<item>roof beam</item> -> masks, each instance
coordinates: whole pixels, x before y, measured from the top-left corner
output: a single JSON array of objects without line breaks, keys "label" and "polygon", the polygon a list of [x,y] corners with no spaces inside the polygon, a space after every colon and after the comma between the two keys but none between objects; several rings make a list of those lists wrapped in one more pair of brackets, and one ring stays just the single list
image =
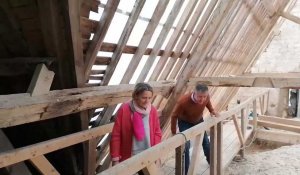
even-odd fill
[{"label": "roof beam", "polygon": [[296,16],[286,12],[282,12],[281,15],[283,17],[286,19],[287,19],[294,22],[298,24],[300,24],[300,18]]},{"label": "roof beam", "polygon": [[230,86],[237,87],[257,87],[278,88],[300,88],[300,79],[299,77],[295,78],[291,78],[267,77],[245,77],[241,76],[239,77],[204,77],[190,78],[188,84],[190,85],[194,85],[198,83],[207,84],[205,85],[214,86],[219,86],[232,87]]},{"label": "roof beam", "polygon": [[[4,95],[0,95],[0,128],[23,124],[37,121],[49,119],[61,116],[99,107],[121,103],[130,99],[135,85],[118,85],[116,86],[109,86],[93,87],[69,89],[62,90],[50,91],[48,94],[31,97],[29,93],[20,94]],[[154,89],[155,93],[159,93],[167,97],[171,89],[174,84],[174,82],[150,82]]]},{"label": "roof beam", "polygon": [[97,54],[102,45],[103,41],[111,22],[113,18],[118,5],[120,1],[121,0],[109,0],[107,5],[102,15],[98,25],[98,29],[94,36],[90,45],[88,49],[86,54],[85,65],[85,79],[87,80],[89,76],[91,69],[96,59]]}]

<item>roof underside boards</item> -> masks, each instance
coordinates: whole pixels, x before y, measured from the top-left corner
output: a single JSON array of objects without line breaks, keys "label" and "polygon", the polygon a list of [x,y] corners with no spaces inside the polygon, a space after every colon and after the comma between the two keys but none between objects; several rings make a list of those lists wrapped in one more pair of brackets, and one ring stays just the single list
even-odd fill
[{"label": "roof underside boards", "polygon": [[[7,63],[8,58],[20,64],[21,60],[27,60],[30,56],[34,66],[38,63],[37,59],[41,57],[42,62],[49,64],[54,58],[55,73],[61,77],[60,83],[65,83],[63,79],[67,79],[73,72],[77,76],[72,78],[72,83],[76,82],[78,87],[87,86],[100,86],[124,84],[133,84],[137,82],[160,81],[166,80],[177,81],[170,97],[154,96],[153,104],[158,107],[161,117],[161,122],[166,138],[169,133],[169,116],[178,97],[192,88],[186,86],[190,77],[216,77],[232,75],[239,75],[250,69],[253,64],[263,50],[270,42],[274,34],[273,28],[281,24],[281,12],[288,12],[293,6],[294,0],[289,1],[275,0],[271,1],[263,0],[127,0],[79,0],[74,3],[69,0],[60,1],[63,8],[67,3],[70,7],[68,15],[64,12],[57,13],[54,11],[44,11],[42,7],[48,8],[32,0],[6,0],[0,2],[0,58],[5,64],[0,64],[0,76],[14,74],[18,75],[28,71],[24,68],[13,72],[5,69],[11,65],[16,66],[16,63]],[[90,111],[90,128],[112,122],[112,117],[120,106],[116,104],[111,106],[104,106]],[[213,104],[218,111],[224,109],[228,103],[239,89],[235,87],[210,88]],[[109,166],[108,145],[109,135],[96,140],[98,155],[96,168],[98,173]],[[69,64],[63,58],[71,55],[64,54],[69,44],[73,44],[73,63]],[[43,19],[52,13],[56,13],[57,19],[69,19],[71,24],[55,21],[54,17],[50,18],[49,29],[47,21]],[[69,26],[71,31],[58,35]],[[70,70],[70,65],[75,67]],[[72,35],[68,41],[68,35]],[[51,58],[45,60],[46,56]]]}]

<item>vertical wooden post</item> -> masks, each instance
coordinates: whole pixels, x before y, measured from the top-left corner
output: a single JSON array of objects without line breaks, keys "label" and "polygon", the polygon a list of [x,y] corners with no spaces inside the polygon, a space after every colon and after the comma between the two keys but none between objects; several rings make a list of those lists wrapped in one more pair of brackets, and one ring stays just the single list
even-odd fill
[{"label": "vertical wooden post", "polygon": [[257,127],[257,106],[256,108],[257,104],[256,99],[254,99],[253,102],[253,114],[252,112],[253,118],[253,130],[256,131]]},{"label": "vertical wooden post", "polygon": [[210,128],[210,175],[216,175],[217,173],[217,143],[218,145],[217,138],[217,125],[214,125],[214,126]]},{"label": "vertical wooden post", "polygon": [[191,159],[190,166],[188,170],[188,175],[192,175],[196,174],[196,172],[197,168],[196,170],[197,164],[199,163],[200,153],[201,149],[202,151],[202,146],[203,138],[204,134],[203,133],[199,134],[199,135],[195,137],[195,142],[193,147],[193,151]]},{"label": "vertical wooden post", "polygon": [[[246,138],[245,137],[246,130],[245,115],[245,109],[243,109],[245,108],[241,109],[241,129],[243,138]],[[245,152],[244,154],[245,150],[244,146],[243,146],[240,152],[242,158],[244,158],[245,154]],[[242,145],[245,145],[245,139],[244,140],[244,144]]]},{"label": "vertical wooden post", "polygon": [[267,96],[266,110],[265,116],[266,115],[268,115],[269,102],[270,98],[270,91],[268,91]]},{"label": "vertical wooden post", "polygon": [[219,175],[223,175],[223,163],[222,165],[223,159],[223,152],[222,148],[223,144],[223,125],[222,121],[217,124],[217,174]]},{"label": "vertical wooden post", "polygon": [[298,93],[297,98],[298,96],[297,100],[298,98],[297,103],[297,114],[296,115],[299,119],[300,117],[300,90],[299,88]]},{"label": "vertical wooden post", "polygon": [[184,162],[185,164],[185,154],[184,156],[183,152],[184,154],[185,144],[182,145],[176,148],[176,152],[175,167],[175,175],[184,175],[185,171]]}]

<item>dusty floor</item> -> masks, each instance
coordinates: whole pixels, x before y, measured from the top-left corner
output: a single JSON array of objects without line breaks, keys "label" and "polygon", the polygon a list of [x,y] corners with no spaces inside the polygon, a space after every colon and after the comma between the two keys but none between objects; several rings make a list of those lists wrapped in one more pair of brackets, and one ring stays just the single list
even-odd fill
[{"label": "dusty floor", "polygon": [[277,149],[271,150],[267,150],[270,148],[264,148],[264,146],[258,145],[254,145],[253,149],[251,148],[250,154],[246,154],[246,161],[237,162],[233,161],[226,170],[225,174],[228,175],[300,175],[300,145],[287,146],[283,146]]}]

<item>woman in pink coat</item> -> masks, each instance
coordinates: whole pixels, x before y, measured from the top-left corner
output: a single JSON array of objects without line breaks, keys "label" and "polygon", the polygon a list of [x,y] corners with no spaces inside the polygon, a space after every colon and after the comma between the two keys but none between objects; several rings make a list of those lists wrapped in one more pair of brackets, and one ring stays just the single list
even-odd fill
[{"label": "woman in pink coat", "polygon": [[132,96],[132,100],[121,105],[120,109],[118,110],[115,123],[113,129],[110,144],[110,151],[112,159],[112,164],[114,165],[129,158],[134,155],[138,154],[144,150],[161,142],[161,131],[157,111],[154,106],[151,105],[151,100],[153,95],[153,91],[152,87],[148,84],[144,83],[138,83],[135,87]]}]

